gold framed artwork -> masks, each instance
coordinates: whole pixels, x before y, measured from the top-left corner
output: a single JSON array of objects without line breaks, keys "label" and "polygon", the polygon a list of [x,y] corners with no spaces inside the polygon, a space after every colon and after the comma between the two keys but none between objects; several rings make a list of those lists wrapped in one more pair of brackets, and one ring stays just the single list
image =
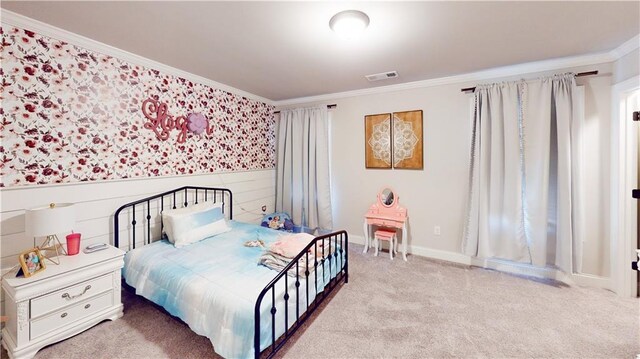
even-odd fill
[{"label": "gold framed artwork", "polygon": [[369,115],[365,116],[365,168],[390,169],[392,165],[391,158],[391,114],[377,114],[375,115]]},{"label": "gold framed artwork", "polygon": [[39,249],[36,247],[23,252],[19,256],[19,260],[21,268],[25,278],[27,278],[41,271],[45,270],[46,266],[44,262],[44,258]]},{"label": "gold framed artwork", "polygon": [[423,118],[422,109],[413,111],[395,112],[392,119],[393,127],[392,131],[393,135],[393,167],[397,169],[423,169]]},{"label": "gold framed artwork", "polygon": [[365,167],[368,168],[423,169],[423,121],[422,110],[397,112],[390,114],[365,115]]}]

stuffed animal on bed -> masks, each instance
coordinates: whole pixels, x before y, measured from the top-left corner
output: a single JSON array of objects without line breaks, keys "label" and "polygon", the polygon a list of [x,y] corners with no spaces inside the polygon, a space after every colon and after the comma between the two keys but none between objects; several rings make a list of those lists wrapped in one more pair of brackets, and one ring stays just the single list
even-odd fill
[{"label": "stuffed animal on bed", "polygon": [[288,231],[292,231],[294,226],[292,221],[290,217],[287,213],[283,212],[278,212],[270,214],[264,216],[261,223],[261,226],[277,230]]}]

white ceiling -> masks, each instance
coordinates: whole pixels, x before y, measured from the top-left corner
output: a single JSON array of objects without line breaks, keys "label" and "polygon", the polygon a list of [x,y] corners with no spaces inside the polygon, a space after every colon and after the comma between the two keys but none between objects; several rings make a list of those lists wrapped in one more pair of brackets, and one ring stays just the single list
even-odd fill
[{"label": "white ceiling", "polygon": [[[640,32],[640,2],[318,2],[63,2],[1,1],[1,7],[148,58],[272,100],[280,100],[430,79],[532,61],[610,51]],[[337,11],[357,8],[370,16],[370,26],[360,38],[352,41],[341,39],[328,28],[328,21]],[[401,75],[397,79],[368,83],[364,75],[395,70]]]}]

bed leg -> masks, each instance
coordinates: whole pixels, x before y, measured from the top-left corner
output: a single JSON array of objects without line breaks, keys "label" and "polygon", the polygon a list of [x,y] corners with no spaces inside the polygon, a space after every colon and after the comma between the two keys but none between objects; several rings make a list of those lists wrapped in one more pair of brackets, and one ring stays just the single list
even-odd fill
[{"label": "bed leg", "polygon": [[348,261],[346,261],[344,267],[344,272],[345,284],[347,284],[349,280],[348,265]]},{"label": "bed leg", "polygon": [[348,234],[345,233],[343,239],[344,237],[345,257],[345,262],[344,266],[345,274],[345,284],[347,284],[349,279],[348,262],[349,253]]}]

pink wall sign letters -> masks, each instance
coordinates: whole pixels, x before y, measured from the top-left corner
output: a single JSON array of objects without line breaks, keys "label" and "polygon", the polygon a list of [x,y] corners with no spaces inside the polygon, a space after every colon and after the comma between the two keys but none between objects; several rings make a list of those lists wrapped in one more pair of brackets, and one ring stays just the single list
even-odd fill
[{"label": "pink wall sign letters", "polygon": [[170,135],[170,131],[176,129],[178,132],[177,142],[182,143],[186,142],[188,130],[198,135],[206,131],[206,135],[211,135],[213,130],[209,125],[208,121],[205,116],[200,113],[191,113],[188,117],[180,116],[174,118],[168,111],[168,107],[165,103],[149,98],[142,103],[142,111],[148,122],[144,123],[144,128],[152,130],[155,134],[158,140],[163,141],[167,140]]}]

